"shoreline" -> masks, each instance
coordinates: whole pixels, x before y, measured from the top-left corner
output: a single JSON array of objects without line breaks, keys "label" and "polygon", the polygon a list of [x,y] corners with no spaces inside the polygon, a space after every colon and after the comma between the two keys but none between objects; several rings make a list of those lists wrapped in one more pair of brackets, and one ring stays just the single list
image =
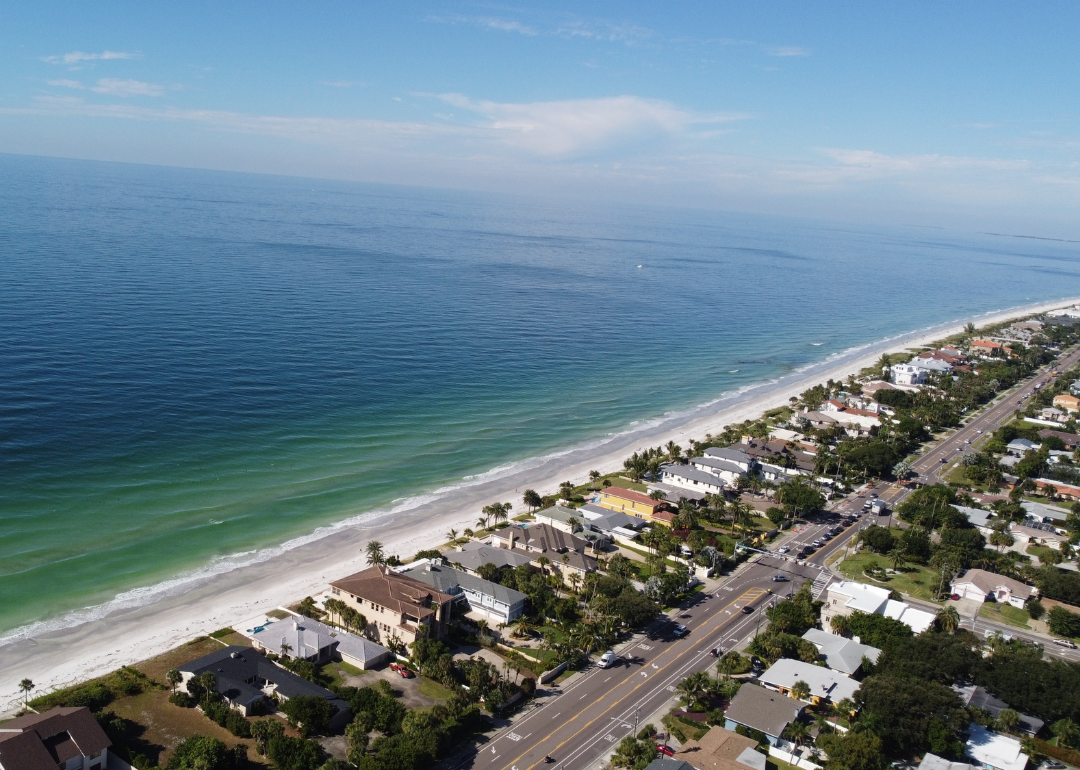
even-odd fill
[{"label": "shoreline", "polygon": [[[984,325],[1071,305],[1080,300],[1073,298],[1022,306],[928,327],[852,348],[778,378],[741,388],[698,406],[631,423],[620,431],[561,450],[495,469],[424,495],[407,498],[382,511],[370,511],[254,554],[246,564],[220,572],[192,573],[161,584],[123,593],[112,602],[9,632],[0,645],[0,713],[22,702],[16,683],[30,677],[41,693],[115,670],[119,666],[143,660],[268,608],[314,594],[331,580],[364,568],[364,545],[377,534],[386,551],[406,559],[417,551],[446,543],[446,529],[472,526],[480,508],[490,502],[510,500],[518,506],[523,489],[532,487],[544,494],[555,490],[561,481],[585,482],[590,469],[606,473],[620,469],[627,454],[672,440],[685,446],[687,439],[720,432],[725,425],[759,417],[762,412],[788,403],[789,397],[828,379],[840,380],[872,364],[884,353],[920,346],[962,330],[967,322]],[[151,602],[138,600],[161,595]]]}]

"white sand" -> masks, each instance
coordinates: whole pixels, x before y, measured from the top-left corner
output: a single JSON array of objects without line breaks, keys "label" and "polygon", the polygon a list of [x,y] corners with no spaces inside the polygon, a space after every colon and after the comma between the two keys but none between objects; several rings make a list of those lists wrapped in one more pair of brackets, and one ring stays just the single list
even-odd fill
[{"label": "white sand", "polygon": [[[961,330],[966,320],[916,332],[848,353],[781,380],[726,397],[690,413],[669,415],[607,439],[523,464],[521,468],[483,479],[395,515],[373,516],[293,548],[268,550],[262,561],[176,587],[174,593],[144,605],[115,610],[73,626],[17,638],[0,647],[0,710],[14,710],[21,701],[17,683],[26,676],[37,684],[36,695],[157,655],[190,639],[325,589],[327,582],[364,568],[364,545],[374,537],[384,543],[386,553],[397,553],[405,560],[418,550],[445,543],[447,529],[473,527],[483,505],[496,501],[513,501],[518,508],[525,487],[551,494],[564,479],[583,484],[592,468],[604,473],[619,469],[629,453],[672,440],[687,447],[689,438],[702,439],[706,433],[720,433],[725,425],[758,417],[763,411],[787,404],[790,397],[828,379],[841,380],[875,362],[884,353],[924,345]],[[1074,299],[1029,306],[967,319],[981,325],[1075,304]]]}]

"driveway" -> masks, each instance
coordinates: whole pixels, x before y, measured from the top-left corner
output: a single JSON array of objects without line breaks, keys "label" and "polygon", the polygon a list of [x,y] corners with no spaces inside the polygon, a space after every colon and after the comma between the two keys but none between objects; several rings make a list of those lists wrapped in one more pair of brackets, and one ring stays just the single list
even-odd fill
[{"label": "driveway", "polygon": [[400,697],[401,704],[409,708],[420,708],[432,706],[442,702],[423,694],[419,691],[420,677],[405,679],[387,666],[380,669],[366,671],[359,675],[352,675],[341,671],[343,682],[346,686],[361,687],[373,686],[380,680],[386,680]]}]

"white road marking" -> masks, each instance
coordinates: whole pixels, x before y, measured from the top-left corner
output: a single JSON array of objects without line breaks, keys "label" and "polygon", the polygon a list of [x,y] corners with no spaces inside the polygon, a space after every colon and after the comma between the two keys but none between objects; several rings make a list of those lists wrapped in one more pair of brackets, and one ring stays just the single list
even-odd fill
[{"label": "white road marking", "polygon": [[519,735],[513,732],[511,732],[506,736],[511,740],[516,742],[522,740],[522,736]]}]

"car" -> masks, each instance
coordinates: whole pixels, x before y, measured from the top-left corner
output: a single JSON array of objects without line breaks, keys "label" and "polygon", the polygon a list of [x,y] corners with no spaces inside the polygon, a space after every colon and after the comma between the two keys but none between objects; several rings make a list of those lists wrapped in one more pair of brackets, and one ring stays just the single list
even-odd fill
[{"label": "car", "polygon": [[676,638],[682,638],[688,635],[689,629],[684,625],[678,623],[672,631],[672,635]]},{"label": "car", "polygon": [[657,751],[661,754],[665,756],[674,756],[675,752],[671,747],[665,744],[658,743],[656,746]]},{"label": "car", "polygon": [[605,669],[610,667],[620,660],[618,656],[613,650],[607,650],[600,658],[597,665],[601,668]]},{"label": "car", "polygon": [[777,549],[778,553],[785,554],[789,552],[791,550],[789,546],[782,546]]},{"label": "car", "polygon": [[782,574],[776,574],[772,576],[772,582],[788,582],[788,578]]},{"label": "car", "polygon": [[755,611],[753,605],[747,604],[741,610],[743,614],[751,614]]},{"label": "car", "polygon": [[1062,763],[1055,760],[1047,759],[1037,766],[1043,770],[1063,770],[1066,766]]},{"label": "car", "polygon": [[1071,649],[1077,649],[1077,645],[1070,640],[1064,639],[1055,639],[1052,640],[1054,644]]},{"label": "car", "polygon": [[412,678],[415,676],[413,672],[404,665],[397,663],[391,663],[389,667],[394,671],[404,678]]},{"label": "car", "polygon": [[872,493],[871,494],[871,498],[877,498],[878,496],[879,495],[875,492],[874,492]]},{"label": "car", "polygon": [[958,594],[953,593],[949,598],[953,601],[959,601],[962,597]]}]

